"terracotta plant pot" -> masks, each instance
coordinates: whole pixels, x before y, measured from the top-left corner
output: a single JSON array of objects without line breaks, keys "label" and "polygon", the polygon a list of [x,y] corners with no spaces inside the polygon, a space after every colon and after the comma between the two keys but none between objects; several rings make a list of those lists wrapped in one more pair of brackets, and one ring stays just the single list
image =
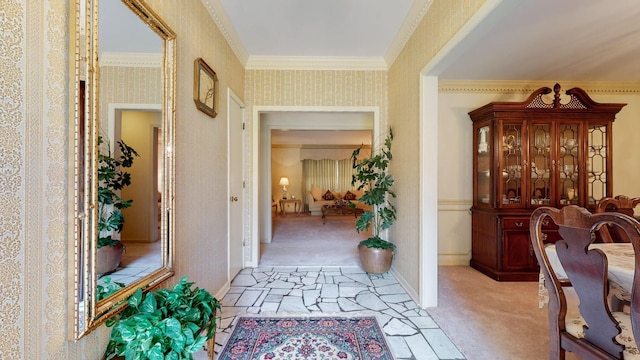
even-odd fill
[{"label": "terracotta plant pot", "polygon": [[97,275],[100,276],[112,272],[119,266],[124,250],[124,246],[121,241],[115,246],[104,246],[97,249],[97,262],[96,267]]},{"label": "terracotta plant pot", "polygon": [[370,248],[363,245],[359,245],[358,248],[360,262],[364,271],[371,274],[379,274],[386,273],[390,269],[393,257],[393,249]]}]

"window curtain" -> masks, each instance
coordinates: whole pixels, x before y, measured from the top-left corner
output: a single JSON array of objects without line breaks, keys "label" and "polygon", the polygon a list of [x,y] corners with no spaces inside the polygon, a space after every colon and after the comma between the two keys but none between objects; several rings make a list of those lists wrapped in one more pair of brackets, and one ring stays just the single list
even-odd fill
[{"label": "window curtain", "polygon": [[308,203],[306,195],[311,189],[312,185],[316,185],[324,190],[330,190],[333,192],[343,192],[352,189],[351,183],[352,175],[354,171],[352,167],[352,161],[350,158],[339,160],[325,159],[321,160],[303,159],[303,191],[305,195],[303,198],[305,209]]}]

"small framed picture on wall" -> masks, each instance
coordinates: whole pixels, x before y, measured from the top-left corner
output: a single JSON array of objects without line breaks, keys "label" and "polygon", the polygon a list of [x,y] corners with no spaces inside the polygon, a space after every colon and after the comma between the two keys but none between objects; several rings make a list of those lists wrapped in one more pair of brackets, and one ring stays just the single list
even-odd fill
[{"label": "small framed picture on wall", "polygon": [[203,112],[212,117],[217,116],[217,106],[218,80],[216,74],[201,57],[194,61],[194,101],[198,109]]}]

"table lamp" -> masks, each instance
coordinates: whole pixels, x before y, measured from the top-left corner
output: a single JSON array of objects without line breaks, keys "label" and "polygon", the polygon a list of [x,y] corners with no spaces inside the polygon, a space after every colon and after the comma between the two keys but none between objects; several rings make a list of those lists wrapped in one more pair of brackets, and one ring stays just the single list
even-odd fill
[{"label": "table lamp", "polygon": [[279,185],[283,186],[283,197],[281,198],[285,199],[287,198],[286,194],[287,190],[286,187],[287,186],[289,185],[289,181],[287,177],[281,177],[279,183]]}]

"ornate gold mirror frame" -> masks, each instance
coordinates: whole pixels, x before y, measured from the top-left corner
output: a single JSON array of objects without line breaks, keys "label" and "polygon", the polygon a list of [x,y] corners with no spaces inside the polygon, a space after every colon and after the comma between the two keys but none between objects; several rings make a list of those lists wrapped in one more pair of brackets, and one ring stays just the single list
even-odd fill
[{"label": "ornate gold mirror frame", "polygon": [[[73,211],[69,227],[75,241],[71,249],[70,278],[73,296],[70,300],[69,335],[74,339],[81,338],[118,312],[124,305],[125,299],[138,288],[149,290],[173,275],[174,223],[174,111],[176,50],[174,33],[143,0],[122,0],[122,4],[112,0],[74,0],[70,33],[71,64],[70,69],[70,104],[71,108],[70,147],[71,162],[70,171],[70,207]],[[128,110],[153,114],[153,118],[144,126],[151,127],[151,150],[144,154],[153,159],[151,164],[152,172],[143,186],[150,188],[149,206],[144,204],[142,222],[133,215],[126,228],[144,227],[151,229],[144,245],[151,244],[153,249],[153,265],[138,275],[121,281],[122,285],[105,292],[105,287],[115,281],[105,283],[105,276],[113,277],[125,274],[128,263],[106,273],[99,274],[98,265],[101,261],[98,256],[99,186],[98,176],[100,154],[104,154],[103,146],[99,146],[99,140],[109,136],[115,157],[119,156],[116,143],[125,138],[125,114]],[[99,39],[107,42],[110,20],[101,6],[119,6],[146,30],[158,37],[158,54],[145,54],[125,52],[116,55],[103,53]],[[109,87],[108,83],[120,82],[122,78],[129,79],[124,88],[130,90],[138,86],[144,94],[140,96]],[[123,234],[122,242],[135,249],[142,241],[130,235],[128,244]],[[132,184],[146,177],[132,174]],[[112,57],[120,60],[105,65],[105,59]],[[111,75],[119,70],[121,79],[114,80]],[[121,45],[130,40],[127,35],[119,41]],[[124,31],[132,35],[135,30],[128,28]],[[154,92],[155,100],[151,100],[148,94]],[[141,255],[132,261],[144,260]],[[138,43],[133,49],[143,48]],[[151,225],[140,225],[147,220]]]}]

